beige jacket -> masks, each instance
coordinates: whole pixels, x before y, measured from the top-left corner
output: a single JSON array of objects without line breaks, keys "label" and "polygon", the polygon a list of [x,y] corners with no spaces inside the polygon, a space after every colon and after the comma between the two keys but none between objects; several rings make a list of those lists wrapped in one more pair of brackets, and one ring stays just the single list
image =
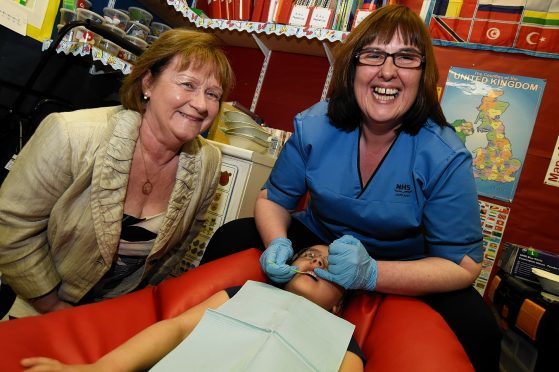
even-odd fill
[{"label": "beige jacket", "polygon": [[[142,117],[137,112],[125,110],[121,106],[54,114],[47,117],[21,152],[0,190],[0,269],[2,280],[8,283],[21,298],[34,298],[47,293],[60,284],[58,294],[62,300],[74,303],[80,300],[100,279],[111,266],[119,244],[124,203],[133,154]],[[221,152],[199,137],[182,148],[175,183],[163,223],[147,260],[142,278],[153,284],[161,282],[182,258],[202,225],[204,214],[214,194],[220,174]]]}]

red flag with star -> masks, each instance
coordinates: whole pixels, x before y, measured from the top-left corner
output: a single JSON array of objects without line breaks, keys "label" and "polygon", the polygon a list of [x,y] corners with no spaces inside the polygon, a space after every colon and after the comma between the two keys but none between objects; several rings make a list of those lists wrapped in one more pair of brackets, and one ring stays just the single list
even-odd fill
[{"label": "red flag with star", "polygon": [[521,24],[515,48],[539,52],[554,53],[559,53],[559,28],[555,27],[541,27],[522,25]]}]

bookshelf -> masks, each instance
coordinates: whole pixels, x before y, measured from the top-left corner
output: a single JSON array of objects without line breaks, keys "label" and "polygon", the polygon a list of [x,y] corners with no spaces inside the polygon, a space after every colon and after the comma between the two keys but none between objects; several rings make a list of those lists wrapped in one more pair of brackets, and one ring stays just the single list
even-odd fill
[{"label": "bookshelf", "polygon": [[336,43],[345,39],[349,33],[325,29],[292,26],[288,25],[247,21],[234,21],[219,19],[201,18],[188,7],[186,0],[139,0],[148,10],[154,13],[168,24],[174,27],[185,27],[210,30],[226,44],[232,46],[258,48],[252,35],[256,35],[270,50],[325,57],[324,44],[330,49]]},{"label": "bookshelf", "polygon": [[247,21],[234,21],[221,19],[201,18],[188,7],[186,0],[139,0],[145,7],[173,27],[184,27],[211,31],[215,35],[227,45],[236,47],[259,48],[263,54],[264,58],[250,107],[250,111],[255,111],[271,57],[274,51],[324,57],[329,61],[330,67],[325,77],[324,84],[320,98],[322,100],[326,98],[332,72],[332,49],[336,43],[344,40],[350,32],[345,32],[326,29]]},{"label": "bookshelf", "polygon": [[[137,0],[146,9],[172,27],[183,27],[211,32],[215,35],[227,46],[243,49],[259,49],[264,57],[261,64],[247,63],[257,75],[253,90],[243,88],[243,96],[235,98],[253,111],[259,113],[271,126],[285,130],[291,130],[293,116],[316,101],[325,99],[328,90],[333,69],[332,64],[332,51],[335,45],[345,40],[350,32],[292,26],[280,24],[245,21],[234,21],[219,19],[202,19],[187,6],[186,0]],[[307,70],[303,68],[299,71],[290,64],[277,68],[279,61],[288,62],[294,60],[305,65],[307,60],[318,66],[317,70]],[[424,0],[402,0],[399,2],[419,13]],[[253,83],[253,75],[247,74],[247,66],[240,64],[239,70],[246,80],[240,80],[246,85],[247,80]],[[294,90],[305,92],[305,96],[292,94]],[[324,63],[317,63],[316,59],[324,59]],[[251,51],[252,59],[257,58]],[[285,84],[285,80],[290,80],[290,84]],[[267,120],[273,120],[272,124]]]}]

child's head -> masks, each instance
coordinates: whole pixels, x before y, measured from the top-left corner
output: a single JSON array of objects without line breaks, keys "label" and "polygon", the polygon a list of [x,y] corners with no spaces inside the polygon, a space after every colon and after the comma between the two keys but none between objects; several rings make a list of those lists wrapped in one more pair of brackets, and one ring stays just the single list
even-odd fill
[{"label": "child's head", "polygon": [[343,287],[320,278],[314,274],[314,269],[319,268],[328,269],[328,246],[324,245],[315,245],[304,250],[295,256],[291,264],[298,267],[298,270],[305,273],[296,273],[294,277],[285,285],[284,289],[304,297],[329,311],[336,313],[340,310],[344,293]]}]

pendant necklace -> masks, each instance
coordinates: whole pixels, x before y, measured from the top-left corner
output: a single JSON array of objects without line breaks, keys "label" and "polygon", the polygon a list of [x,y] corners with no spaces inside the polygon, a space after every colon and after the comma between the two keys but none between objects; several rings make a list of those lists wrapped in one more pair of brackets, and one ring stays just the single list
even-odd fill
[{"label": "pendant necklace", "polygon": [[152,192],[153,188],[153,184],[150,181],[148,173],[143,149],[143,145],[140,138],[139,137],[138,141],[140,145],[140,150],[144,166],[145,173],[146,179],[142,186],[142,192],[144,195],[148,195]]}]

